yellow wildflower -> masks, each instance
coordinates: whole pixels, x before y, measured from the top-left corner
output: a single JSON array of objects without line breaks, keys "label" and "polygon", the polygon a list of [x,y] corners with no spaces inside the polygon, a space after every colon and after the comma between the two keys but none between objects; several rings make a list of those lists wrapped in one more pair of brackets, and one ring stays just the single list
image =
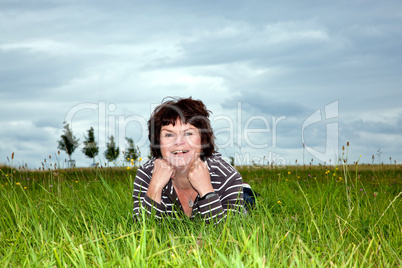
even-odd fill
[{"label": "yellow wildflower", "polygon": [[283,203],[279,200],[276,202],[279,204]]},{"label": "yellow wildflower", "polygon": [[127,170],[130,170],[130,167],[128,165]]},{"label": "yellow wildflower", "polygon": [[18,183],[17,181],[16,185],[20,185],[19,181]]},{"label": "yellow wildflower", "polygon": [[142,158],[140,156],[139,161],[142,161]]}]

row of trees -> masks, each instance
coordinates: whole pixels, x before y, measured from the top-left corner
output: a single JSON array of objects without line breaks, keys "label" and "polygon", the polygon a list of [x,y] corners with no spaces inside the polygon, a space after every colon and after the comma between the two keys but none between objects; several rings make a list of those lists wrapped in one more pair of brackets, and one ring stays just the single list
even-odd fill
[{"label": "row of trees", "polygon": [[[58,148],[66,152],[71,164],[71,156],[74,151],[78,148],[79,144],[79,139],[74,136],[70,127],[67,123],[64,122],[64,129],[61,138],[58,142],[59,143]],[[83,135],[85,139],[83,143],[84,145],[82,152],[88,157],[93,159],[93,163],[95,166],[95,158],[99,153],[99,147],[95,139],[94,130],[92,126],[87,132],[87,136]],[[105,158],[110,162],[115,160],[119,157],[120,153],[120,149],[115,142],[113,135],[109,137],[109,142],[106,143],[106,149],[104,153]],[[135,146],[132,138],[126,137],[127,145],[125,149],[124,155],[125,159],[136,161],[140,157],[140,153],[139,148]]]}]

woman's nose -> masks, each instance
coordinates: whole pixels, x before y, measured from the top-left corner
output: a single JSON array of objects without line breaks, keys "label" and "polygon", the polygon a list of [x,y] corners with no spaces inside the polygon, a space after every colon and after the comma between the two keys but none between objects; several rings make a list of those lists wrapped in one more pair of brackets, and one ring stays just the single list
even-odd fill
[{"label": "woman's nose", "polygon": [[184,135],[180,134],[181,135],[177,135],[176,142],[174,142],[178,145],[184,144],[185,143],[185,139]]}]

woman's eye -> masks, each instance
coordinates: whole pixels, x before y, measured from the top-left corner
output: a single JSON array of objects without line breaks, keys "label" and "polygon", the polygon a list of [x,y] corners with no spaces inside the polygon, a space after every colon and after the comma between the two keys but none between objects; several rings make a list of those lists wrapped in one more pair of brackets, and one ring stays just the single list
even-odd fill
[{"label": "woman's eye", "polygon": [[186,132],[185,134],[186,136],[190,136],[194,134],[190,132]]},{"label": "woman's eye", "polygon": [[172,134],[169,133],[165,134],[165,137],[172,137],[174,135]]}]

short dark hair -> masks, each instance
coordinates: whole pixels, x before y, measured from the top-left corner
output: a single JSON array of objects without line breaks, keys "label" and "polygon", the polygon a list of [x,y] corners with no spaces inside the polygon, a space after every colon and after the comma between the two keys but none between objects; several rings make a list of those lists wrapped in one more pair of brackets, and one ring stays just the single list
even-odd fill
[{"label": "short dark hair", "polygon": [[194,126],[200,131],[201,141],[201,153],[200,158],[204,160],[212,155],[215,150],[215,139],[209,118],[211,111],[207,110],[205,104],[200,100],[194,100],[190,97],[188,98],[171,98],[171,100],[164,101],[158,106],[155,109],[151,115],[148,124],[148,129],[149,133],[148,136],[150,143],[150,149],[152,157],[160,158],[162,157],[160,149],[160,135],[162,127],[170,124],[175,125],[177,118],[184,124],[188,123]]}]

